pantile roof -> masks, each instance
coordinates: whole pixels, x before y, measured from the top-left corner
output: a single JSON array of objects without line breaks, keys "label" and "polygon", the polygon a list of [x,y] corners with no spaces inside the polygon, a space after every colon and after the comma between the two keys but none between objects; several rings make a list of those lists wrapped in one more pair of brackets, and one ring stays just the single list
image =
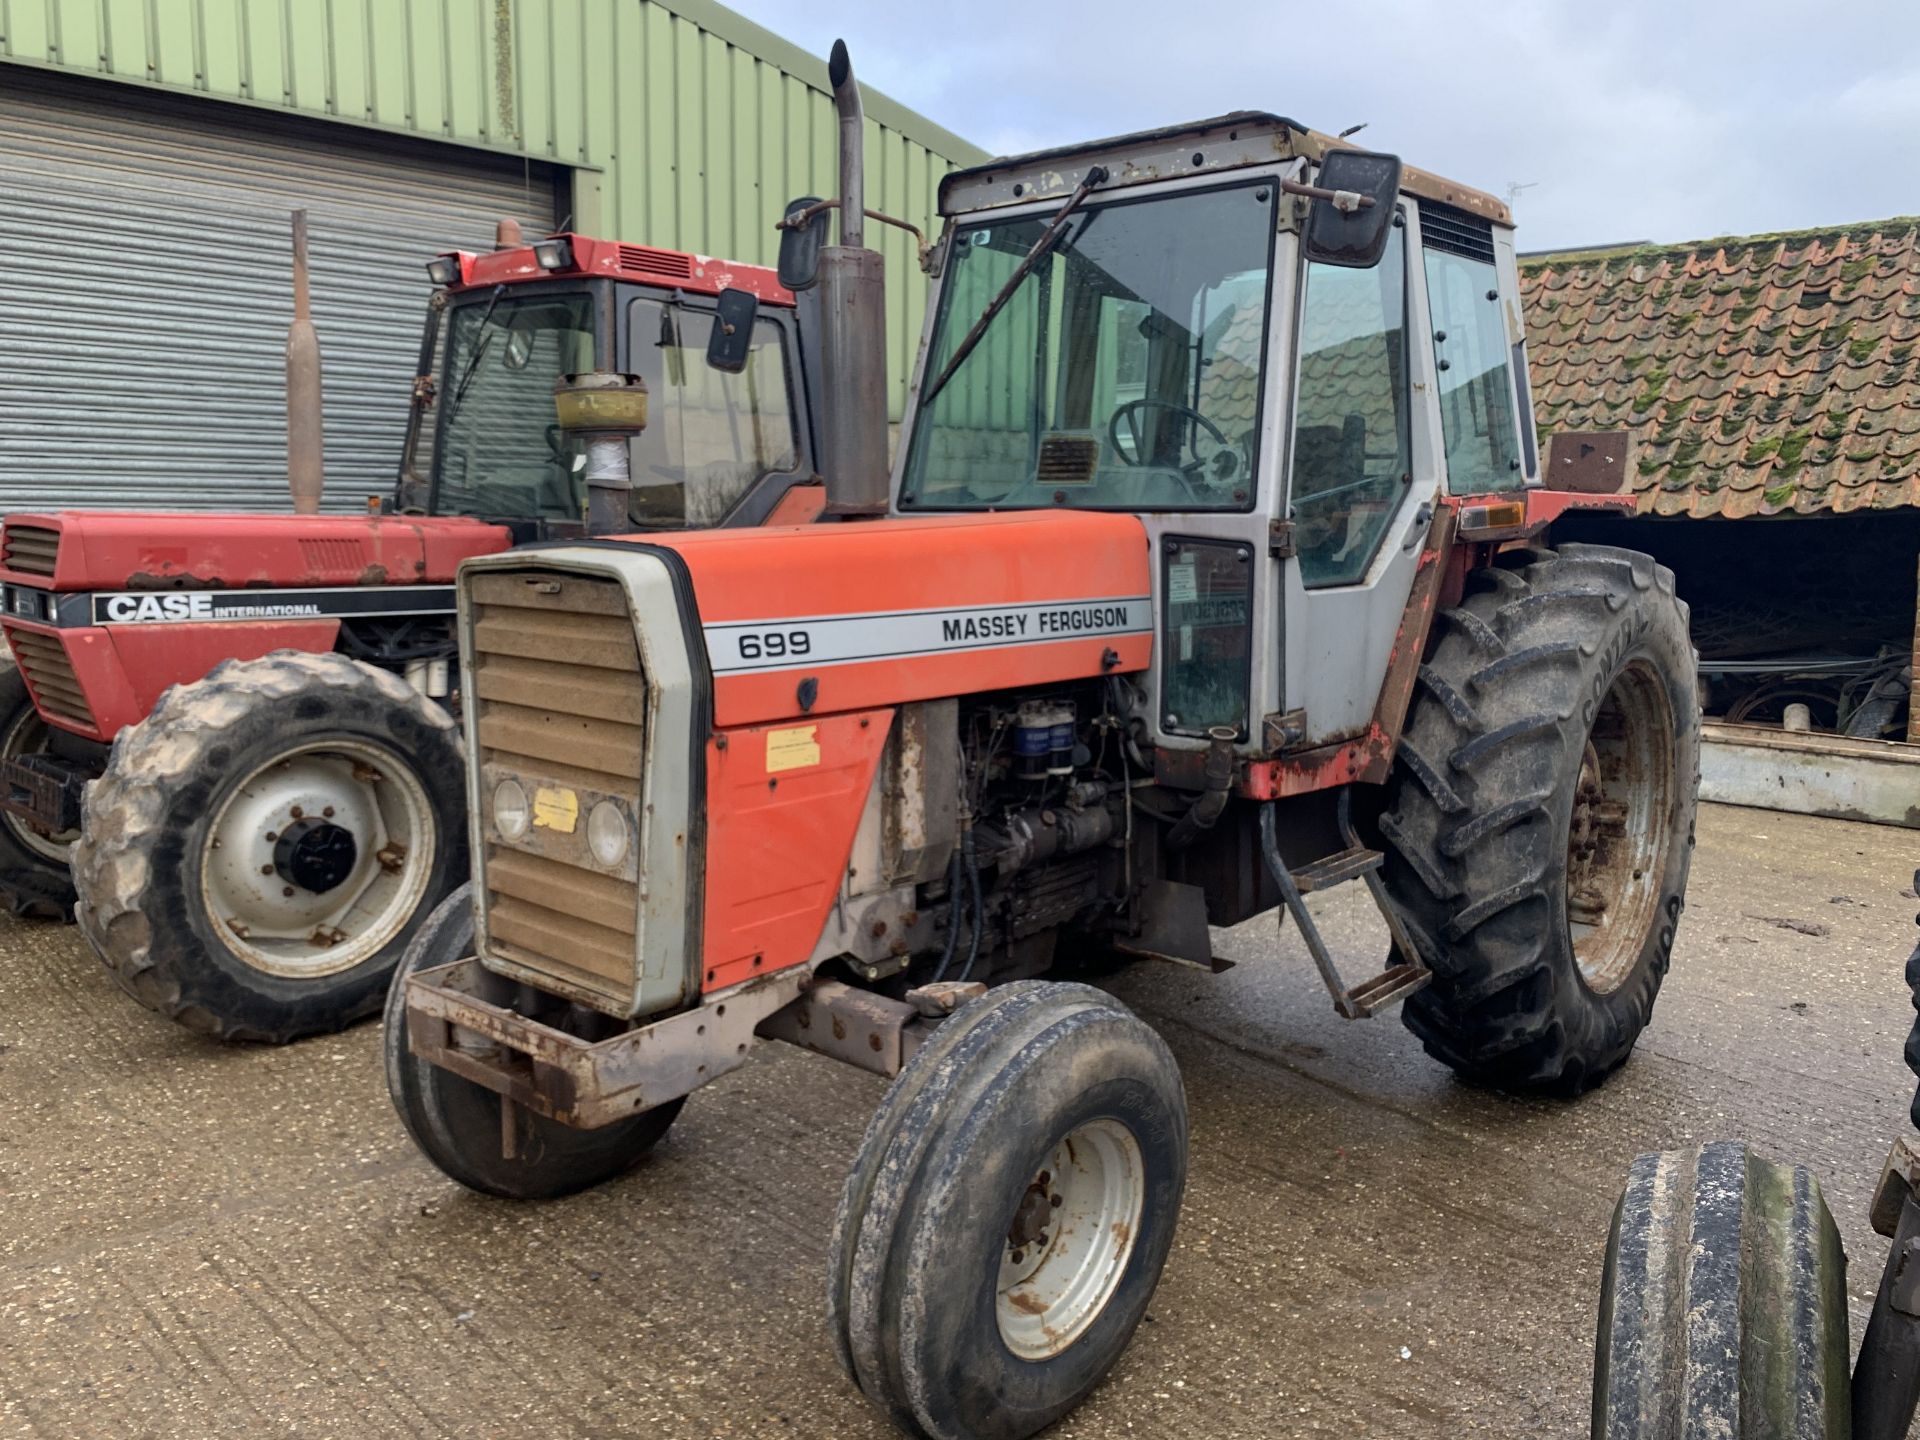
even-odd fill
[{"label": "pantile roof", "polygon": [[1554,432],[1628,430],[1632,437],[1627,469],[1643,515],[1728,517],[1920,507],[1920,219],[1903,218],[1845,228],[1707,241],[1695,244],[1536,256],[1521,261],[1533,395],[1543,447]]}]

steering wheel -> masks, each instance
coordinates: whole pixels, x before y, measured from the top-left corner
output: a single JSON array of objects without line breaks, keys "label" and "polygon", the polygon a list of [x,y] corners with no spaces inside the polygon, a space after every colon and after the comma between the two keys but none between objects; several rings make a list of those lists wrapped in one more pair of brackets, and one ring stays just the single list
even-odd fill
[{"label": "steering wheel", "polygon": [[[1137,413],[1149,409],[1164,410],[1187,419],[1193,427],[1203,429],[1216,439],[1225,454],[1232,456],[1234,452],[1232,443],[1220,428],[1199,411],[1185,404],[1153,398],[1143,398],[1123,403],[1113,413],[1109,422],[1109,439],[1113,449],[1128,466],[1142,468],[1147,464],[1143,454]],[[1192,463],[1178,467],[1182,474],[1191,479],[1199,476],[1208,463],[1197,458]],[[1127,423],[1132,455],[1120,444],[1119,428],[1123,418]]]}]

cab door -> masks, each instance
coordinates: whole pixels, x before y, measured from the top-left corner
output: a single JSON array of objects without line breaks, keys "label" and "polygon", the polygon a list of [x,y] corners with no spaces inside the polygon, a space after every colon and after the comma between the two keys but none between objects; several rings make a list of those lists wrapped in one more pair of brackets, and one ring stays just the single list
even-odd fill
[{"label": "cab door", "polygon": [[1289,749],[1334,742],[1363,734],[1373,716],[1444,475],[1431,402],[1434,373],[1423,279],[1415,260],[1420,252],[1418,207],[1404,197],[1384,255],[1371,270],[1305,261],[1295,322],[1294,371],[1283,527],[1279,532],[1284,631],[1282,705],[1290,726]]}]

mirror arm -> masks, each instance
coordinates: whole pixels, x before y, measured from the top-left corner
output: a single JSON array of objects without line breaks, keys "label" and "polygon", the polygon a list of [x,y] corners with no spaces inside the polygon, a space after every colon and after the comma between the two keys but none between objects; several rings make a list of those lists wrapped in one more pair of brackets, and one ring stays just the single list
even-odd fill
[{"label": "mirror arm", "polygon": [[1339,210],[1349,213],[1357,209],[1371,208],[1377,203],[1375,197],[1351,191],[1340,191],[1292,180],[1281,180],[1278,186],[1283,192],[1312,199],[1329,201]]},{"label": "mirror arm", "polygon": [[[931,274],[931,247],[921,228],[909,222],[866,207],[863,212],[866,217],[911,233],[914,237],[920,267],[924,273]],[[801,230],[818,215],[839,208],[841,202],[837,199],[826,199],[792,213],[776,223],[776,230]]]}]

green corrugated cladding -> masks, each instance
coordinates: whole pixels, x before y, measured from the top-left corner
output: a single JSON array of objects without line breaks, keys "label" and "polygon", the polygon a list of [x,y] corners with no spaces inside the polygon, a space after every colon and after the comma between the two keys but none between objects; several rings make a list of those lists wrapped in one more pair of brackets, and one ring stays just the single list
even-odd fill
[{"label": "green corrugated cladding", "polygon": [[[836,133],[824,62],[710,0],[198,0],[0,0],[5,60],[288,111],[574,166],[574,229],[719,256],[771,264],[780,209],[793,196],[836,192]],[[986,159],[984,152],[868,88],[866,92],[867,204],[935,232],[936,185],[946,170]],[[889,361],[897,415],[918,339],[926,291],[910,236],[870,223],[867,236],[886,254],[889,283]]]}]

